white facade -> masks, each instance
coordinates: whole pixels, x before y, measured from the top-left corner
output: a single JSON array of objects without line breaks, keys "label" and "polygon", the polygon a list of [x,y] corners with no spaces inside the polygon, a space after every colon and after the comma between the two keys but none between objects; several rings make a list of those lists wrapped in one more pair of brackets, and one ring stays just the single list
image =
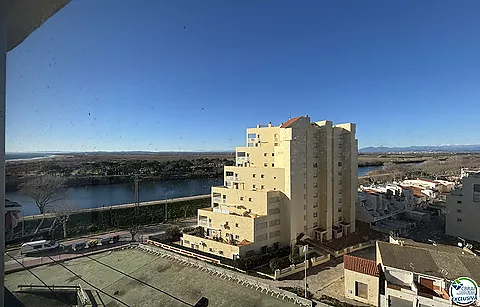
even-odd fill
[{"label": "white facade", "polygon": [[376,222],[399,214],[412,209],[415,204],[415,199],[413,195],[413,191],[409,189],[405,189],[399,186],[391,184],[386,185],[367,187],[361,187],[358,192],[359,201],[357,208],[357,219],[369,223]]},{"label": "white facade", "polygon": [[480,224],[479,220],[480,212],[480,172],[467,172],[462,180],[463,181],[463,185],[461,189],[455,190],[447,196],[446,211],[446,234],[451,236],[460,237],[469,240],[480,242]]}]

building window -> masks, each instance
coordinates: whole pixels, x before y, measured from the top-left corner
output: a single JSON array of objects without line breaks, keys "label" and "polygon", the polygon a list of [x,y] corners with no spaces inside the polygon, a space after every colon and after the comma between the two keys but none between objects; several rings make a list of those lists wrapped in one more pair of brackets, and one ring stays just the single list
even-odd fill
[{"label": "building window", "polygon": [[256,174],[251,175],[253,176],[254,179],[256,176]]},{"label": "building window", "polygon": [[265,188],[265,186],[263,185],[261,185],[261,190],[264,190]]},{"label": "building window", "polygon": [[274,153],[271,154],[273,158],[274,154]]},{"label": "building window", "polygon": [[338,219],[339,222],[342,221],[342,216],[339,216]]},{"label": "building window", "polygon": [[223,251],[219,250],[218,253],[222,255],[223,255]]},{"label": "building window", "polygon": [[248,143],[248,147],[254,147],[254,143]]},{"label": "building window", "polygon": [[256,187],[255,183],[254,185],[253,183],[252,188],[255,189]]},{"label": "building window", "polygon": [[280,213],[280,209],[278,208],[272,208],[274,209],[269,209],[268,212],[269,215],[272,215]]},{"label": "building window", "polygon": [[280,225],[280,219],[275,219],[277,220],[273,220],[269,222],[269,227],[271,227],[275,226]]},{"label": "building window", "polygon": [[473,202],[480,203],[480,194],[474,193],[473,196]]},{"label": "building window", "polygon": [[316,164],[315,162],[313,165],[314,168],[317,168],[318,166],[317,162]]},{"label": "building window", "polygon": [[239,225],[237,222],[235,225],[238,229]]},{"label": "building window", "polygon": [[339,189],[338,194],[342,194],[342,189]]},{"label": "building window", "polygon": [[269,238],[272,238],[280,236],[280,232],[278,229],[277,231],[271,232],[269,234]]},{"label": "building window", "polygon": [[317,153],[314,153],[313,156],[313,158],[318,158],[318,157]]},{"label": "building window", "polygon": [[474,184],[473,187],[473,191],[476,192],[480,193],[480,184]]},{"label": "building window", "polygon": [[244,197],[240,197],[240,200],[243,201],[244,199]]},{"label": "building window", "polygon": [[338,146],[338,148],[342,148],[342,143],[339,143]]},{"label": "building window", "polygon": [[276,190],[276,187],[274,187],[273,190]]},{"label": "building window", "polygon": [[457,218],[457,222],[462,222],[462,219],[461,218]]},{"label": "building window", "polygon": [[313,225],[313,227],[318,227],[318,222],[314,222]]},{"label": "building window", "polygon": [[338,201],[338,203],[342,203],[342,198],[339,198]]},{"label": "building window", "polygon": [[368,298],[368,286],[367,284],[356,281],[355,282],[355,296],[360,297],[366,299]]},{"label": "building window", "polygon": [[226,199],[226,195],[222,195],[222,198],[225,199]]},{"label": "building window", "polygon": [[209,251],[212,252],[213,252],[213,248],[209,248]]},{"label": "building window", "polygon": [[342,172],[340,170],[338,173],[339,176],[342,176]]},{"label": "building window", "polygon": [[340,186],[342,184],[342,180],[339,180],[338,183]]},{"label": "building window", "polygon": [[256,236],[255,238],[255,242],[258,242],[263,241],[267,239],[267,234],[263,234],[263,235]]},{"label": "building window", "polygon": [[235,239],[239,240],[237,239],[239,239],[239,235],[235,235]]},{"label": "building window", "polygon": [[338,212],[342,212],[342,208],[338,208],[337,212],[338,210]]},{"label": "building window", "polygon": [[314,212],[313,215],[314,218],[318,217],[318,213],[316,212]]},{"label": "building window", "polygon": [[261,178],[264,178],[264,174],[261,174]]},{"label": "building window", "polygon": [[274,146],[278,146],[278,143],[274,143]]},{"label": "building window", "polygon": [[457,209],[457,213],[461,213],[463,211],[461,209]]},{"label": "building window", "polygon": [[313,208],[317,208],[318,207],[318,203],[316,201],[313,205]]},{"label": "building window", "polygon": [[461,204],[463,202],[461,200],[457,200],[457,204]]},{"label": "building window", "polygon": [[268,163],[264,163],[264,167],[268,167]]},{"label": "building window", "polygon": [[256,138],[256,134],[254,133],[250,134],[248,134],[248,138]]},{"label": "building window", "polygon": [[272,167],[274,167],[274,163],[272,163]]},{"label": "building window", "polygon": [[338,162],[337,166],[338,164],[338,166],[342,166],[342,162]]},{"label": "building window", "polygon": [[268,156],[267,155],[267,153],[264,153],[264,157]]},{"label": "building window", "polygon": [[318,197],[317,193],[316,195],[315,193],[313,196],[314,199]]},{"label": "building window", "polygon": [[276,176],[274,176],[273,179],[276,180]]},{"label": "building window", "polygon": [[249,201],[252,202],[252,198],[249,198]]}]

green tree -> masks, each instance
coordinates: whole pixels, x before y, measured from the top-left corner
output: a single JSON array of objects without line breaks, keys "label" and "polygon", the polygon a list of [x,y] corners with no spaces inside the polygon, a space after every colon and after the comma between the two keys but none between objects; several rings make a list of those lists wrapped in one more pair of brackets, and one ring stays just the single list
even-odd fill
[{"label": "green tree", "polygon": [[171,225],[166,228],[165,233],[168,238],[172,240],[176,240],[181,237],[181,232],[180,228],[176,225]]}]

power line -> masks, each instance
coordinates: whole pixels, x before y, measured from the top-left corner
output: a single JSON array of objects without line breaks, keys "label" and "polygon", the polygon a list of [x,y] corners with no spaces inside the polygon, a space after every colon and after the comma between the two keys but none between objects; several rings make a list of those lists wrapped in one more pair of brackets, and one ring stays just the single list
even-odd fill
[{"label": "power line", "polygon": [[89,256],[82,253],[82,255],[94,261],[111,269],[132,279],[140,283],[160,292],[186,305],[191,306],[195,306],[183,300],[172,295],[167,292],[148,283],[130,275],[111,266],[107,264],[101,262]]},{"label": "power line", "polygon": [[53,290],[40,278],[28,268],[24,266],[24,264],[19,261],[8,253],[6,252],[5,254],[14,260],[24,268],[32,275],[37,279],[49,290],[54,294],[62,301],[68,306],[72,307],[74,306],[69,303],[56,292]]},{"label": "power line", "polygon": [[127,307],[131,307],[131,306],[119,299],[109,294],[95,286],[83,278],[79,275],[74,272],[64,265],[62,263],[55,260],[50,256],[46,256],[50,259],[55,263],[61,266],[71,273],[76,277],[83,281],[91,287],[113,299],[119,302],[123,305]]}]

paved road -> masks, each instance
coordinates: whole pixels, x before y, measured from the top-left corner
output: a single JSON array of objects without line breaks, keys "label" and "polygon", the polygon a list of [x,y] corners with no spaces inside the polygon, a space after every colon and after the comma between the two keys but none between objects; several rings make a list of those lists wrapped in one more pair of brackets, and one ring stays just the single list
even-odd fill
[{"label": "paved road", "polygon": [[[114,232],[81,237],[60,242],[61,246],[68,247],[75,243],[88,241],[94,239],[100,239],[116,235],[120,235],[120,240],[119,244],[125,243],[131,241],[131,234],[127,231],[119,231]],[[26,266],[33,265],[40,263],[47,263],[51,260],[45,256],[27,256],[20,254],[20,247],[18,247],[13,249],[7,250],[8,255],[12,256]],[[148,236],[161,234],[165,233],[165,229],[171,224],[160,224],[156,225],[146,226],[139,231],[135,237],[135,241],[145,241],[148,237]],[[60,249],[47,253],[57,260],[64,260],[72,258],[76,254],[70,254]],[[177,224],[181,228],[196,226],[198,220],[194,219],[189,219],[187,220],[183,220]],[[9,270],[13,267],[21,266],[16,261],[7,256],[5,258],[5,270]],[[113,246],[110,245],[106,245],[103,249],[107,249]],[[86,253],[88,250],[84,250]]]}]

